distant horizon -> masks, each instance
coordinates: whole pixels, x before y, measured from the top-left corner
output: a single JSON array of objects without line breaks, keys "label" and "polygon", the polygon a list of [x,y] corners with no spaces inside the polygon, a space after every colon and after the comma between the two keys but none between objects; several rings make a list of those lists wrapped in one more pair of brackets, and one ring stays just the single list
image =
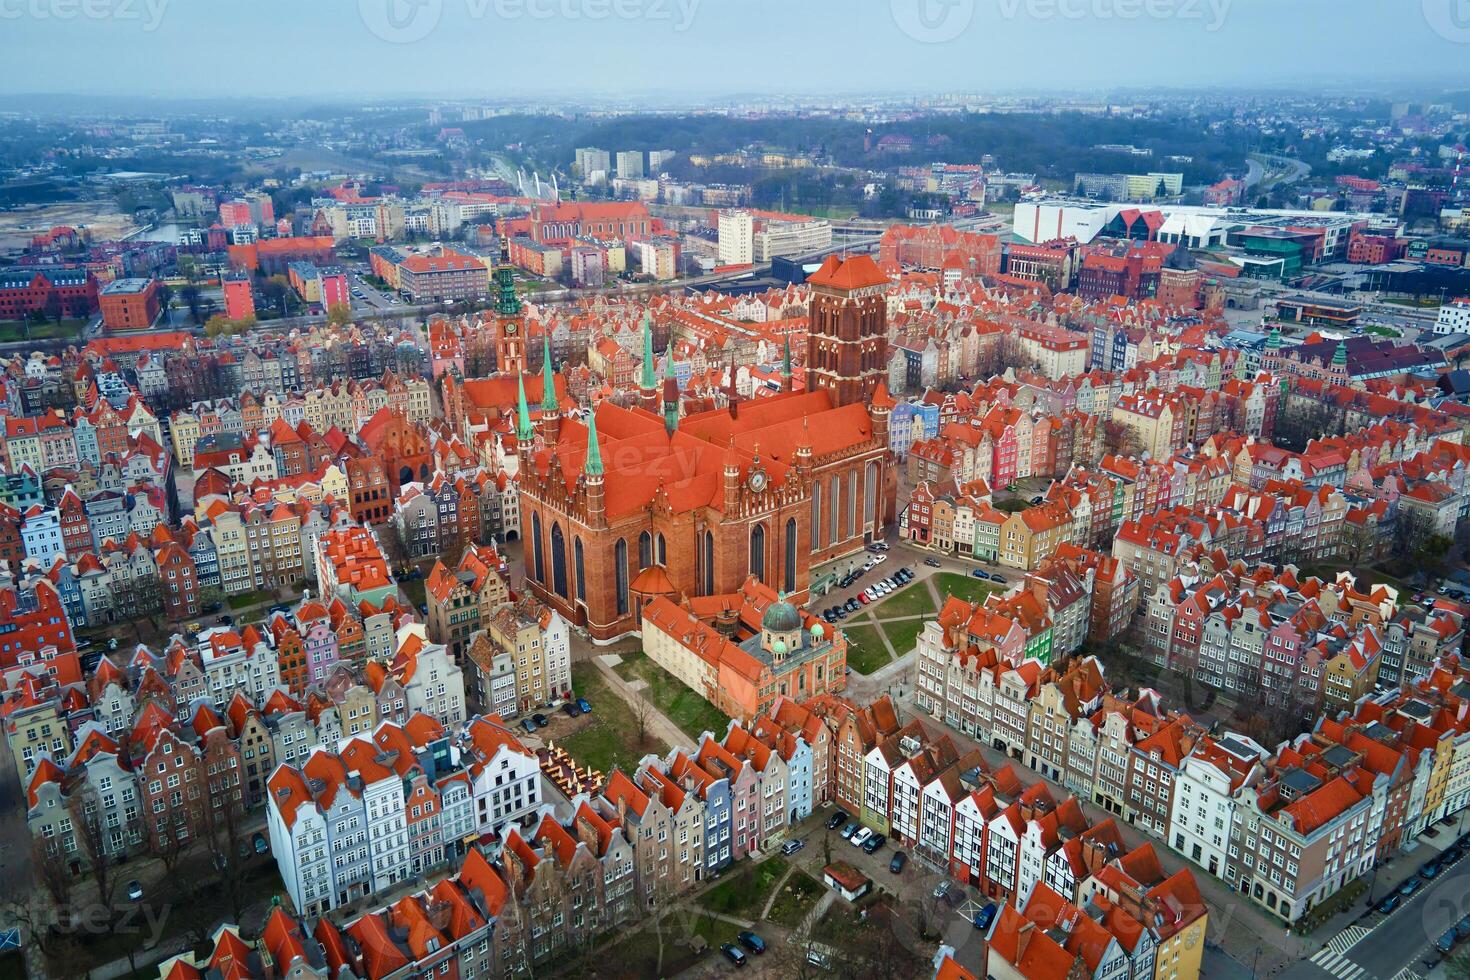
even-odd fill
[{"label": "distant horizon", "polygon": [[1374,0],[810,0],[797,4],[775,0],[329,0],[307,4],[285,0],[91,0],[80,14],[63,0],[26,0],[1,9],[8,57],[0,65],[0,90],[8,99],[93,98],[312,100],[319,102],[442,99],[579,101],[642,100],[677,105],[798,93],[804,98],[929,97],[952,93],[1061,95],[1102,91],[1257,92],[1283,87],[1303,93],[1375,88],[1382,94],[1470,89],[1470,27],[1454,17],[1453,0],[1397,0],[1392,14]]}]

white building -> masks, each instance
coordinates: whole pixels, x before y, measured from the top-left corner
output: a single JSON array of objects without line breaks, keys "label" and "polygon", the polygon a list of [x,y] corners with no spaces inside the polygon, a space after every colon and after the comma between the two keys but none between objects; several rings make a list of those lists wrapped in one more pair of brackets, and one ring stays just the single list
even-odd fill
[{"label": "white building", "polygon": [[471,723],[464,751],[468,756],[465,765],[471,777],[477,828],[482,833],[490,832],[506,822],[517,819],[539,806],[542,798],[540,767],[536,755],[528,750],[505,725],[482,716]]},{"label": "white building", "polygon": [[1435,334],[1470,333],[1470,298],[1458,298],[1451,302],[1441,306],[1434,329]]},{"label": "white building", "polygon": [[771,221],[753,235],[753,262],[766,263],[779,256],[799,256],[830,248],[832,244],[832,228],[830,223],[824,220],[802,221]]},{"label": "white building", "polygon": [[718,260],[720,265],[747,265],[753,263],[754,233],[754,222],[750,211],[743,210],[721,210],[718,219]]},{"label": "white building", "polygon": [[1218,739],[1204,738],[1199,740],[1181,768],[1171,805],[1167,840],[1171,847],[1217,877],[1223,877],[1230,863],[1228,853],[1232,833],[1238,820],[1237,793],[1242,786],[1256,784],[1264,772],[1263,762],[1269,755],[1260,745],[1243,735],[1227,734]]},{"label": "white building", "polygon": [[643,152],[638,150],[626,150],[617,152],[616,159],[616,177],[627,180],[640,179],[644,177],[644,161]]}]

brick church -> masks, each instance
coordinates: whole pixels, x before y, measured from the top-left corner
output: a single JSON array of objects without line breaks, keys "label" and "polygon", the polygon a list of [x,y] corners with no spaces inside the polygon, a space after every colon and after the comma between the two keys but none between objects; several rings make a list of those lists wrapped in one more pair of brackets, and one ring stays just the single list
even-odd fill
[{"label": "brick church", "polygon": [[783,393],[680,417],[677,386],[667,381],[661,389],[645,378],[637,404],[627,409],[605,402],[579,420],[544,410],[534,427],[521,381],[517,413],[521,521],[526,585],[539,598],[602,641],[639,630],[642,605],[661,595],[674,598],[736,593],[749,576],[805,602],[811,568],[861,550],[893,520],[896,477],[888,457],[888,418],[893,403],[883,383],[887,364],[886,278],[869,256],[831,257],[807,280],[812,290],[807,356],[808,391]]}]

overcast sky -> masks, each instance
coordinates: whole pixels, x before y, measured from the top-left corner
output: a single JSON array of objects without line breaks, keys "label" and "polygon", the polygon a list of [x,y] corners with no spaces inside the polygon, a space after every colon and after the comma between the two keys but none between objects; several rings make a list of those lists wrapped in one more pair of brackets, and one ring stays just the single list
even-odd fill
[{"label": "overcast sky", "polygon": [[1340,84],[1356,78],[1415,80],[1435,89],[1470,86],[1470,0],[0,0],[0,92],[277,96],[439,94],[481,97],[651,94],[700,96],[744,92],[961,91],[1092,88],[1158,84],[1259,86],[1279,82]]}]

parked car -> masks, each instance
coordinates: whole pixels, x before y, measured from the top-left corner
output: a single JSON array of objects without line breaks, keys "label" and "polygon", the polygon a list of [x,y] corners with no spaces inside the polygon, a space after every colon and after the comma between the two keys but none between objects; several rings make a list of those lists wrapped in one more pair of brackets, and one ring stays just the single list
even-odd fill
[{"label": "parked car", "polygon": [[993,902],[987,904],[975,913],[972,921],[975,929],[980,930],[988,929],[993,921],[997,913],[997,905]]},{"label": "parked car", "polygon": [[887,560],[888,556],[885,554],[875,554],[870,560],[873,565],[881,564]]},{"label": "parked car", "polygon": [[562,709],[568,716],[574,718],[579,716],[582,712],[575,702],[569,701],[563,704]]},{"label": "parked car", "polygon": [[940,881],[932,891],[932,897],[936,899],[945,899],[956,886],[953,880],[947,878]]},{"label": "parked car", "polygon": [[144,895],[143,889],[140,883],[136,878],[128,882],[126,888],[126,893],[128,900],[136,902],[141,901]]},{"label": "parked car", "polygon": [[744,952],[735,945],[730,943],[725,943],[720,946],[721,953],[737,967],[744,967],[747,962],[747,958]]},{"label": "parked car", "polygon": [[849,840],[856,834],[861,827],[857,822],[853,821],[844,826],[841,832],[842,839]]},{"label": "parked car", "polygon": [[1446,931],[1437,938],[1434,945],[1437,950],[1443,954],[1447,954],[1452,951],[1457,941],[1456,930],[1452,928]]},{"label": "parked car", "polygon": [[592,704],[586,699],[582,697],[576,698],[576,703],[579,709],[584,713],[591,713],[593,710]]},{"label": "parked car", "polygon": [[989,576],[991,581],[1001,584],[1006,584],[1007,580],[1001,573],[993,573]]},{"label": "parked car", "polygon": [[839,827],[849,820],[849,815],[845,810],[839,809],[830,815],[825,824],[826,829],[831,830]]},{"label": "parked car", "polygon": [[1455,927],[1455,931],[1458,939],[1462,941],[1470,937],[1470,914],[1459,920]]},{"label": "parked car", "polygon": [[1438,876],[1442,871],[1442,867],[1438,861],[1430,861],[1422,866],[1419,873],[1425,880],[1432,880]]},{"label": "parked car", "polygon": [[1396,892],[1389,895],[1376,904],[1375,910],[1382,914],[1389,914],[1396,910],[1401,903],[1402,897]]},{"label": "parked car", "polygon": [[788,856],[794,854],[800,850],[805,846],[805,841],[800,839],[794,839],[786,841],[781,848],[783,854]]},{"label": "parked car", "polygon": [[549,719],[543,714],[537,713],[532,715],[532,720],[537,728],[545,728],[549,723]]},{"label": "parked car", "polygon": [[857,831],[850,839],[850,843],[854,846],[859,847],[863,846],[866,842],[874,836],[873,831],[869,828],[864,827]]},{"label": "parked car", "polygon": [[906,854],[901,851],[895,852],[889,863],[889,871],[894,874],[901,873],[906,863]]},{"label": "parked car", "polygon": [[1423,880],[1416,876],[1407,880],[1399,887],[1398,892],[1402,897],[1408,897],[1412,895],[1422,886]]},{"label": "parked car", "polygon": [[536,724],[529,718],[524,718],[520,720],[520,725],[528,734],[536,732]]},{"label": "parked car", "polygon": [[268,853],[269,848],[264,835],[260,833],[255,833],[252,839],[253,849],[257,855],[264,855]]},{"label": "parked car", "polygon": [[743,930],[737,934],[737,940],[740,944],[753,953],[760,954],[766,951],[766,945],[762,938],[753,932],[748,930]]},{"label": "parked car", "polygon": [[983,580],[991,578],[988,572],[978,568],[971,571],[973,576]]},{"label": "parked car", "polygon": [[926,557],[922,562],[927,566],[937,568],[942,567],[942,563],[937,559],[930,557]]},{"label": "parked car", "polygon": [[880,833],[875,834],[862,844],[862,848],[866,854],[872,854],[882,847],[886,841],[886,836]]}]

